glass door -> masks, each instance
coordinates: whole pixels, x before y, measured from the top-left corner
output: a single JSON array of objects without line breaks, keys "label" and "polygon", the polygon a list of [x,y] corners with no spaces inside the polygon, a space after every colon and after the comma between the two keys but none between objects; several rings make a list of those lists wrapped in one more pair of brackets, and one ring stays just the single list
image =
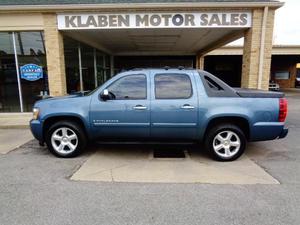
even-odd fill
[{"label": "glass door", "polygon": [[[45,94],[46,96],[49,92],[48,86],[47,67],[43,33],[41,32],[17,32],[15,34],[17,55],[18,57],[19,68],[21,76],[21,84],[23,104],[24,111],[30,112],[33,106],[36,101],[41,99]],[[22,69],[24,65],[27,69],[30,65],[34,65],[33,68],[37,66],[42,68],[42,77],[38,79],[33,79],[22,76]]]},{"label": "glass door", "polygon": [[13,43],[12,33],[4,32],[0,32],[0,112],[20,112],[20,108],[19,95],[16,68],[14,52]]}]

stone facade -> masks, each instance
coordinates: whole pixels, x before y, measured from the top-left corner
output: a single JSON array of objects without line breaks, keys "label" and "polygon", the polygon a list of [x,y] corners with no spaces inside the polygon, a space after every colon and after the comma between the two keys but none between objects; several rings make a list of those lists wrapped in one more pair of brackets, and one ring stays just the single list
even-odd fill
[{"label": "stone facade", "polygon": [[[245,32],[244,49],[243,56],[242,77],[241,86],[247,88],[258,88],[259,70],[260,56],[260,52],[262,32],[263,15],[264,11],[263,9],[254,9],[252,16],[252,27]],[[269,9],[266,21],[265,34],[263,61],[262,72],[262,76],[261,89],[268,90],[270,74],[270,68],[272,52],[272,43],[274,20],[274,14],[275,10]]]},{"label": "stone facade", "polygon": [[202,70],[204,70],[204,66],[205,58],[203,55],[199,55],[199,53],[196,57],[196,68]]},{"label": "stone facade", "polygon": [[43,14],[44,24],[44,32],[46,49],[47,61],[48,77],[50,96],[60,96],[66,94],[66,79],[65,68],[64,51],[63,38],[62,34],[58,31],[57,27],[57,23],[56,14],[47,14]]}]

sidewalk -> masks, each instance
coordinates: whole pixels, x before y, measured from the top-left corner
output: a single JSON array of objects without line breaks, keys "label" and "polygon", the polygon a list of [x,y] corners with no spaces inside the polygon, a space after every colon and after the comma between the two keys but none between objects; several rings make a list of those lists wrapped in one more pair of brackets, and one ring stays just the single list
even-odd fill
[{"label": "sidewalk", "polygon": [[11,151],[19,147],[24,144],[33,139],[33,137],[29,129],[29,122],[32,117],[32,113],[0,113],[0,155],[2,154],[6,154]]},{"label": "sidewalk", "polygon": [[0,129],[10,129],[25,128],[29,128],[29,122],[32,117],[32,113],[0,113]]}]

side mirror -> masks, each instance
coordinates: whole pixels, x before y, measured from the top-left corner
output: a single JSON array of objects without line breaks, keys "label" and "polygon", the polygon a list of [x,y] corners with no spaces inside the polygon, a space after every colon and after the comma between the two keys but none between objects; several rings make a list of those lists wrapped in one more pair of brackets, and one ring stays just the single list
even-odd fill
[{"label": "side mirror", "polygon": [[105,101],[110,99],[109,91],[106,89],[104,89],[102,93],[100,95],[101,99]]}]

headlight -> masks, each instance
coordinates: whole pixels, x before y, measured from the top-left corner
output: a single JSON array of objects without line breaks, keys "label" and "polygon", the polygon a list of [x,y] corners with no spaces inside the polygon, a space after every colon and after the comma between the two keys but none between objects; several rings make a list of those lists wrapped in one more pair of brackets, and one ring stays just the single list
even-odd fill
[{"label": "headlight", "polygon": [[33,119],[36,120],[38,119],[39,113],[40,112],[39,108],[33,108]]}]

